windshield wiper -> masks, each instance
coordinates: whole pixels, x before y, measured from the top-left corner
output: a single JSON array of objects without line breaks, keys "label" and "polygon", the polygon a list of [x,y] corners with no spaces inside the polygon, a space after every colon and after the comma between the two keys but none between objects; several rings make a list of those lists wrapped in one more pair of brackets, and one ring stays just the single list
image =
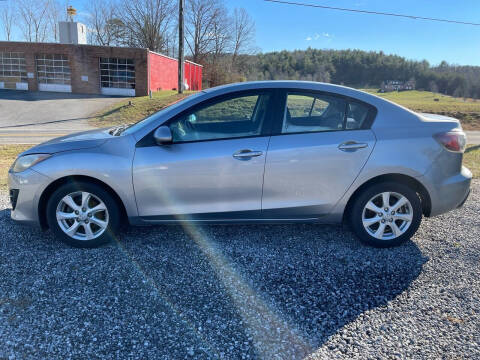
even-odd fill
[{"label": "windshield wiper", "polygon": [[117,127],[113,128],[109,131],[109,134],[113,136],[118,136],[131,125],[129,124],[125,124]]}]

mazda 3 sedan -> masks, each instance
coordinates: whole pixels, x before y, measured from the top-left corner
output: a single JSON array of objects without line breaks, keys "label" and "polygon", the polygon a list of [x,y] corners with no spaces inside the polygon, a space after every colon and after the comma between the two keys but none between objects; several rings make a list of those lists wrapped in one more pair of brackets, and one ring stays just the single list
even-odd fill
[{"label": "mazda 3 sedan", "polygon": [[397,245],[412,237],[420,225],[422,215],[435,216],[462,206],[469,193],[472,173],[461,164],[466,140],[458,119],[416,113],[373,95],[346,87],[310,82],[271,81],[234,84],[202,91],[166,108],[135,124],[74,134],[43,143],[20,154],[9,171],[9,183],[13,220],[38,224],[52,231],[58,238],[74,246],[91,248],[113,240],[120,224],[140,225],[183,223],[274,223],[297,222],[330,223],[348,222],[358,238],[369,244],[382,247]]}]

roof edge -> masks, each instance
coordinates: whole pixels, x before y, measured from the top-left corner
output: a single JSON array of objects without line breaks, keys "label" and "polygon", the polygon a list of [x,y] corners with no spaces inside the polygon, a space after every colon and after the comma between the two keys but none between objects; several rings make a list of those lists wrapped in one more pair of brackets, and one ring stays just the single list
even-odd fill
[{"label": "roof edge", "polygon": [[[178,62],[178,59],[164,54],[149,50],[149,53],[152,53],[169,59],[174,60]],[[203,65],[199,64],[189,60],[185,60],[185,62],[187,62],[197,66],[203,67]]]},{"label": "roof edge", "polygon": [[109,46],[104,45],[84,44],[67,44],[52,42],[39,42],[17,41],[0,41],[0,45],[3,44],[23,44],[21,45],[35,44],[59,46],[67,46],[76,47],[74,46],[85,47],[83,46],[90,47],[110,48],[119,49],[142,50],[144,50],[148,51],[148,49],[147,48],[137,47],[131,47]]}]

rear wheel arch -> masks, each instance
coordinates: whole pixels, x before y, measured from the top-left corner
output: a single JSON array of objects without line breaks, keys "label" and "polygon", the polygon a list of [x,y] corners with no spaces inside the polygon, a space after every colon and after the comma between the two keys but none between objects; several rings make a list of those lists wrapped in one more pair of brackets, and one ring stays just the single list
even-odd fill
[{"label": "rear wheel arch", "polygon": [[48,185],[46,189],[42,193],[39,200],[38,209],[38,213],[40,225],[42,229],[46,230],[48,227],[47,217],[46,212],[48,201],[50,197],[58,187],[68,183],[92,183],[101,186],[105,190],[113,197],[117,204],[120,211],[122,221],[123,220],[128,220],[126,209],[123,202],[114,189],[107,184],[95,178],[87,176],[76,175],[72,176],[68,176],[57,179]]},{"label": "rear wheel arch", "polygon": [[423,184],[413,177],[407,175],[401,174],[391,173],[393,174],[386,174],[377,176],[368,180],[358,187],[350,197],[345,208],[343,219],[345,220],[351,210],[353,204],[356,198],[360,194],[367,188],[374,184],[386,182],[394,182],[406,185],[413,189],[420,197],[422,206],[422,214],[428,217],[431,211],[431,199],[429,194],[427,190]]}]

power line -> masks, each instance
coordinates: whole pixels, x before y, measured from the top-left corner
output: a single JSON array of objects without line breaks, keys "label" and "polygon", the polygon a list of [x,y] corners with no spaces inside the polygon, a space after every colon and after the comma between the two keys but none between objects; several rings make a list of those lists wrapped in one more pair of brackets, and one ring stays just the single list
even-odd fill
[{"label": "power line", "polygon": [[377,15],[398,17],[412,19],[417,20],[421,20],[442,22],[467,25],[480,26],[480,23],[475,23],[456,20],[438,18],[424,17],[420,16],[403,14],[373,11],[356,9],[336,7],[320,5],[280,0],[263,0],[268,2],[299,6],[308,7],[318,8],[350,12],[368,14]]}]

